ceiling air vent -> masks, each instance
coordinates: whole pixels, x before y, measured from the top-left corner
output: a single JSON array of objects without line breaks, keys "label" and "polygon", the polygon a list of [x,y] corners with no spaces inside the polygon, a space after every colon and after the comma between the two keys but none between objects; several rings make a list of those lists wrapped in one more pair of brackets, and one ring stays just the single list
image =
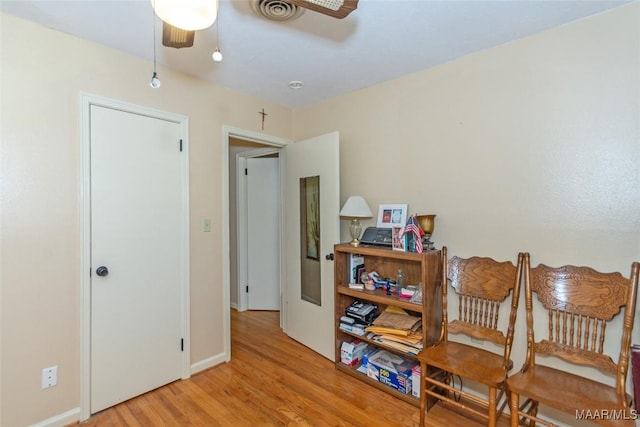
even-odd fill
[{"label": "ceiling air vent", "polygon": [[324,14],[335,18],[342,19],[344,18],[357,8],[358,0],[287,0],[292,4]]},{"label": "ceiling air vent", "polygon": [[255,13],[268,19],[278,21],[292,20],[298,17],[306,10],[302,8],[283,0],[251,0],[250,4]]}]

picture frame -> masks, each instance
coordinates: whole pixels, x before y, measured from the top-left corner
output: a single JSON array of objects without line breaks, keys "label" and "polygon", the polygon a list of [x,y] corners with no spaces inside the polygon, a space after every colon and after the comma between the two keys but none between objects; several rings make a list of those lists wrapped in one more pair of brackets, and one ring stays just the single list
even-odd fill
[{"label": "picture frame", "polygon": [[392,227],[392,249],[398,251],[406,251],[405,238],[402,234],[404,229],[403,227]]},{"label": "picture frame", "polygon": [[379,207],[377,221],[377,227],[380,228],[404,227],[406,224],[408,208],[408,204],[381,204]]}]

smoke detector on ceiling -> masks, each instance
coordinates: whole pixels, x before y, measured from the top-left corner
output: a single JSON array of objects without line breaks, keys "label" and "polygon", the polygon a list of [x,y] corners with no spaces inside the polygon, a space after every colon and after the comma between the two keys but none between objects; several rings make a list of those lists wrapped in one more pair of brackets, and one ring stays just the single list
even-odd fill
[{"label": "smoke detector on ceiling", "polygon": [[250,3],[252,8],[255,13],[270,20],[281,21],[293,20],[302,15],[305,9],[282,0],[251,0]]}]

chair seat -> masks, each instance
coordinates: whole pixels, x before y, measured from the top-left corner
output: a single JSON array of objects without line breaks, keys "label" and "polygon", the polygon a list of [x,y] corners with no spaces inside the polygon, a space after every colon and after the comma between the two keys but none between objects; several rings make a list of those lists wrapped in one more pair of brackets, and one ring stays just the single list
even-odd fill
[{"label": "chair seat", "polygon": [[512,363],[511,361],[506,370],[503,366],[503,356],[484,350],[461,343],[453,342],[444,342],[432,347],[425,348],[418,356],[419,360],[427,365],[436,367],[446,371],[475,381],[493,387],[499,387],[505,380],[506,374],[511,367]]},{"label": "chair seat", "polygon": [[[619,411],[625,409],[623,403],[619,401],[615,388],[599,382],[556,369],[536,364],[525,372],[519,372],[511,376],[507,380],[508,389],[512,391],[562,411],[573,414],[577,411],[597,411],[608,410]],[[627,402],[631,402],[631,397],[627,395]]]}]

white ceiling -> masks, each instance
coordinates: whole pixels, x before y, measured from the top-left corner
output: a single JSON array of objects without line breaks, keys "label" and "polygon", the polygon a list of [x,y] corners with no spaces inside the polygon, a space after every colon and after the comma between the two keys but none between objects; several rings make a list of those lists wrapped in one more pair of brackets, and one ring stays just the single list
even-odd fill
[{"label": "white ceiling", "polygon": [[[248,0],[220,0],[218,23],[211,28],[196,32],[194,48],[176,49],[160,46],[161,24],[156,18],[158,45],[158,63],[228,88],[291,108],[299,108],[392,79],[601,12],[636,0],[360,0],[358,8],[345,19],[339,20],[308,10],[296,20],[284,22],[271,21],[254,13]],[[153,61],[153,15],[150,0],[0,0],[1,11]],[[219,40],[224,59],[219,64],[211,61],[211,54],[216,46],[216,25],[219,25]],[[293,80],[304,81],[304,88],[297,90],[289,89],[288,82]],[[171,84],[159,70],[163,86]]]}]

